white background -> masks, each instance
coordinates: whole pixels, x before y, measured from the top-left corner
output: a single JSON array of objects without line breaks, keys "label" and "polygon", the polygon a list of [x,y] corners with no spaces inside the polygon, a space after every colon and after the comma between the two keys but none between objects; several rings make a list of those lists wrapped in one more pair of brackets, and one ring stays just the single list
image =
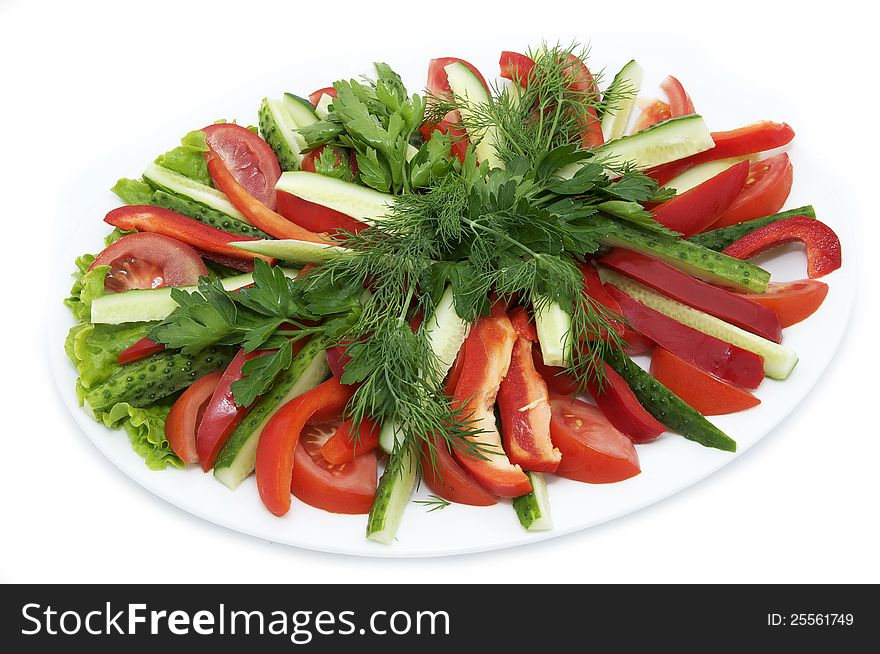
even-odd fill
[{"label": "white background", "polygon": [[[7,279],[3,294],[4,424],[0,431],[5,459],[0,479],[0,581],[215,582],[467,582],[550,581],[573,582],[880,582],[880,504],[876,326],[877,222],[877,89],[869,74],[876,62],[875,21],[863,13],[867,3],[676,2],[674,9],[651,3],[536,2],[537,11],[513,2],[446,3],[342,2],[241,2],[0,2],[0,113],[3,127],[0,156]],[[797,129],[802,157],[815,151],[843,182],[860,237],[844,245],[845,256],[861,248],[858,299],[847,336],[834,364],[795,414],[740,459],[698,485],[648,509],[577,534],[518,549],[434,560],[378,560],[324,555],[271,544],[210,525],[155,498],[118,472],[81,434],[61,403],[47,365],[47,352],[62,345],[46,338],[45,317],[57,301],[56,254],[73,225],[83,217],[72,210],[97,191],[77,183],[84,178],[113,180],[124,174],[106,154],[121,147],[142,148],[144,162],[169,145],[137,140],[155,124],[191,125],[207,118],[188,114],[188,98],[215,98],[219,117],[232,80],[260,77],[267,68],[290,70],[291,84],[306,92],[327,82],[309,75],[309,62],[321,57],[348,63],[350,75],[392,50],[410,49],[411,57],[468,56],[474,42],[518,50],[541,39],[591,40],[595,59],[601,61],[603,44],[626,44],[644,65],[655,55],[684,81],[690,65],[704,71],[698,92],[720,94],[743,109],[743,122],[761,118],[785,119]],[[762,115],[762,97],[787,98],[786,116]],[[736,79],[761,92],[759,98],[738,95]],[[705,85],[706,69],[719,71],[711,86]],[[477,61],[490,74],[494,61]]]}]

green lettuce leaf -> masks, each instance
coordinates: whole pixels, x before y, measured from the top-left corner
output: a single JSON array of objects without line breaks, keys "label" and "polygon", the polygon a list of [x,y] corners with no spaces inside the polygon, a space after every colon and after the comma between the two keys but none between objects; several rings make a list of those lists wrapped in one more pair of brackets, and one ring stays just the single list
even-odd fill
[{"label": "green lettuce leaf", "polygon": [[75,262],[77,271],[74,275],[75,281],[71,289],[69,297],[64,300],[64,305],[70,308],[76,318],[80,322],[89,322],[91,303],[96,298],[104,295],[104,281],[110,266],[98,266],[89,272],[89,267],[95,259],[94,255],[86,254],[77,258]]},{"label": "green lettuce leaf", "polygon": [[188,134],[181,139],[181,145],[161,155],[155,160],[156,164],[179,173],[206,185],[213,186],[212,180],[208,171],[207,164],[203,156],[204,152],[208,151],[204,132],[199,129]]},{"label": "green lettuce leaf", "polygon": [[119,325],[109,325],[84,323],[71,328],[65,342],[65,351],[79,372],[79,383],[82,390],[87,390],[109,379],[120,367],[116,362],[118,355],[129,346],[146,336],[155,323],[130,323]]},{"label": "green lettuce leaf", "polygon": [[129,205],[138,205],[151,204],[152,198],[154,192],[153,188],[143,181],[126,178],[120,178],[110,190]]},{"label": "green lettuce leaf", "polygon": [[97,420],[110,428],[124,428],[128,434],[133,448],[145,461],[147,466],[153,470],[161,470],[170,465],[182,469],[185,465],[172,451],[165,436],[164,427],[165,420],[171,408],[171,404],[157,404],[142,408],[133,407],[127,403],[117,403],[108,411],[96,416]]}]

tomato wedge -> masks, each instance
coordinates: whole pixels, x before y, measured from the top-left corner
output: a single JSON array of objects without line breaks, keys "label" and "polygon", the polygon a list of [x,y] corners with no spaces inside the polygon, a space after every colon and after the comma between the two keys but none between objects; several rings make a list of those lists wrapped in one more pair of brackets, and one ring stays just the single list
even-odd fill
[{"label": "tomato wedge", "polygon": [[149,205],[133,205],[116,208],[107,214],[104,221],[123,230],[135,230],[167,236],[187,244],[194,248],[205,257],[231,267],[245,271],[253,271],[253,258],[261,258],[274,265],[275,259],[245,252],[228,244],[232,241],[258,240],[251,237],[231,234],[207,225],[171,210]]},{"label": "tomato wedge", "polygon": [[661,88],[666,94],[669,101],[669,109],[671,117],[679,117],[696,113],[693,103],[680,81],[676,78],[670,75],[661,84]]},{"label": "tomato wedge", "polygon": [[805,245],[808,263],[807,268],[809,278],[821,277],[838,269],[842,264],[841,243],[833,230],[819,220],[803,216],[794,216],[762,227],[742,237],[723,250],[724,254],[740,259],[748,259],[770,249],[795,241],[801,242]]},{"label": "tomato wedge", "polygon": [[330,87],[325,87],[317,90],[310,94],[309,93],[308,99],[311,104],[316,108],[320,101],[321,97],[326,94],[332,98],[337,98],[337,90],[332,86]]},{"label": "tomato wedge", "polygon": [[164,427],[166,437],[170,446],[175,453],[184,463],[193,464],[200,463],[196,443],[196,433],[205,411],[207,405],[223,375],[223,371],[215,371],[199,379],[183,392],[175,402],[167,416]]},{"label": "tomato wedge", "polygon": [[631,440],[615,428],[597,407],[576,399],[558,396],[551,398],[551,435],[554,444],[562,453],[562,460],[556,472],[559,476],[588,483],[610,483],[624,480],[639,474],[640,469],[638,456]]},{"label": "tomato wedge", "polygon": [[539,472],[554,472],[560,463],[561,453],[552,444],[549,433],[550,411],[547,384],[535,368],[532,350],[537,338],[535,327],[525,310],[519,307],[510,313],[510,319],[517,333],[508,370],[500,385],[497,400],[501,418],[504,448],[511,463],[520,465],[523,470]]},{"label": "tomato wedge", "polygon": [[604,415],[613,426],[636,443],[644,443],[655,439],[666,430],[665,426],[655,419],[641,404],[627,383],[615,370],[606,363],[604,364],[605,378],[601,386],[595,378],[587,382],[590,394]]},{"label": "tomato wedge", "polygon": [[666,227],[687,237],[705,230],[711,225],[715,225],[740,197],[749,178],[750,166],[747,161],[743,161],[689,190],[653,208],[654,218]]},{"label": "tomato wedge", "polygon": [[486,490],[476,482],[469,472],[460,465],[449,449],[446,439],[432,438],[434,458],[430,456],[430,447],[427,443],[423,444],[420,457],[422,477],[426,485],[434,494],[451,502],[475,506],[489,506],[497,503],[497,497]]},{"label": "tomato wedge", "polygon": [[766,292],[762,294],[742,294],[746,299],[760,304],[774,312],[783,328],[799,323],[814,313],[821,305],[828,293],[828,285],[817,280],[807,279],[782,283],[770,283]]},{"label": "tomato wedge", "polygon": [[134,289],[146,289],[173,286],[196,285],[199,277],[208,275],[207,268],[198,253],[191,246],[168,236],[146,232],[140,232],[123,236],[103,250],[90,265],[90,270],[98,266],[110,266],[104,281],[105,292],[114,293]]},{"label": "tomato wedge", "polygon": [[261,433],[257,449],[255,466],[257,486],[261,499],[270,512],[280,517],[290,510],[292,477],[295,461],[295,452],[304,428],[309,424],[325,424],[338,419],[354,391],[351,387],[344,386],[333,377],[285,404],[268,422]]},{"label": "tomato wedge", "polygon": [[226,167],[247,193],[271,209],[275,209],[275,186],[281,174],[280,166],[271,148],[261,137],[245,127],[231,123],[218,123],[203,128],[208,146],[223,162]]},{"label": "tomato wedge", "polygon": [[508,51],[502,51],[499,61],[500,72],[500,76],[511,81],[516,81],[521,87],[526,88],[528,84],[529,77],[535,64],[534,60],[527,56],[516,52]]},{"label": "tomato wedge", "polygon": [[553,394],[562,395],[573,395],[577,393],[579,389],[577,381],[562,368],[548,366],[544,363],[542,353],[539,347],[533,347],[533,356],[535,368],[545,381],[549,389]]},{"label": "tomato wedge", "polygon": [[495,402],[501,383],[509,368],[512,352],[517,336],[502,303],[496,302],[492,307],[490,315],[479,319],[472,328],[465,343],[464,358],[459,379],[453,394],[452,406],[461,413],[463,419],[474,421],[475,425],[484,432],[468,438],[471,442],[480,447],[483,458],[474,458],[456,449],[455,453],[461,464],[486,490],[503,497],[516,497],[530,492],[531,484],[527,476],[518,465],[513,464],[504,452],[494,413]]},{"label": "tomato wedge", "polygon": [[669,104],[661,100],[657,99],[642,107],[638,118],[633,130],[634,133],[644,130],[654,125],[671,118],[671,110]]},{"label": "tomato wedge", "polygon": [[354,460],[337,465],[327,461],[322,454],[324,447],[338,430],[338,423],[322,425],[307,424],[302,430],[294,452],[294,463],[291,478],[290,493],[307,504],[326,511],[339,514],[368,514],[373,503],[377,486],[377,459],[375,451],[361,451]]},{"label": "tomato wedge", "polygon": [[373,450],[379,445],[380,427],[372,420],[366,418],[360,423],[356,438],[353,432],[353,421],[349,419],[341,422],[337,429],[326,440],[322,445],[320,451],[323,457],[331,465],[341,465],[353,461],[362,454]]},{"label": "tomato wedge", "polygon": [[723,227],[773,214],[780,210],[789,196],[793,181],[793,169],[787,152],[755,162],[750,164],[747,180],[742,190],[726,211],[714,222],[702,229]]},{"label": "tomato wedge", "polygon": [[117,363],[122,365],[146,358],[165,350],[165,345],[154,341],[148,337],[144,337],[121,352],[117,357]]},{"label": "tomato wedge", "polygon": [[758,405],[761,401],[754,396],[703,371],[659,346],[654,352],[651,363],[650,372],[658,381],[693,408],[705,416],[735,413]]}]

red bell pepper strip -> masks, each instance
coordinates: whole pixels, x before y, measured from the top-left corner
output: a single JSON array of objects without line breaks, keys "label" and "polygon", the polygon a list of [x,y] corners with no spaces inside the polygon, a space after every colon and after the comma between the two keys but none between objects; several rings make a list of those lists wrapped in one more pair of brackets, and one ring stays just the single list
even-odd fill
[{"label": "red bell pepper strip", "polygon": [[764,226],[739,239],[723,250],[723,254],[740,259],[748,259],[767,250],[795,241],[801,241],[806,247],[808,277],[813,278],[822,277],[840,268],[842,262],[841,245],[839,239],[833,230],[819,220],[803,216],[796,216]]},{"label": "red bell pepper strip", "polygon": [[341,231],[355,233],[365,229],[368,225],[336,210],[308,201],[286,192],[278,190],[276,194],[277,204],[276,209],[278,213],[286,219],[314,233],[333,233]]},{"label": "red bell pepper strip", "polygon": [[640,333],[628,326],[624,331],[621,337],[624,344],[623,351],[631,356],[647,353],[653,349],[656,344],[652,340]]},{"label": "red bell pepper strip", "polygon": [[643,304],[612,285],[608,285],[609,290],[621,305],[624,315],[639,332],[643,333],[660,345],[700,368],[730,383],[748,388],[756,388],[764,378],[763,359],[759,355],[701,332],[685,325]]},{"label": "red bell pepper strip", "polygon": [[561,453],[554,447],[550,438],[550,410],[547,384],[535,368],[533,357],[533,345],[537,340],[536,330],[525,309],[518,308],[511,312],[510,318],[517,334],[508,371],[500,385],[497,400],[501,418],[504,448],[511,463],[520,465],[524,470],[539,472],[554,472],[561,462]]},{"label": "red bell pepper strip", "polygon": [[305,425],[326,422],[339,416],[354,393],[352,388],[341,384],[332,377],[320,385],[285,404],[268,422],[261,433],[257,448],[255,468],[258,491],[265,506],[275,515],[282,516],[289,511],[291,503],[291,482],[294,463],[294,453],[302,431]]},{"label": "red bell pepper strip", "polygon": [[472,328],[466,342],[465,356],[453,396],[452,407],[460,413],[462,420],[473,421],[475,427],[484,432],[468,438],[471,442],[480,447],[479,453],[483,458],[476,458],[456,449],[455,453],[463,467],[487,490],[502,497],[518,497],[531,491],[530,481],[519,465],[513,464],[504,452],[494,413],[495,401],[502,381],[509,369],[513,347],[518,337],[502,303],[496,301],[489,316],[481,318]]},{"label": "red bell pepper strip", "polygon": [[247,361],[272,352],[268,350],[259,350],[247,353],[242,349],[236,355],[226,369],[206,407],[196,435],[196,443],[199,460],[205,473],[212,468],[217,455],[235,428],[248,412],[250,407],[240,407],[236,405],[230,385],[243,377],[242,368]]},{"label": "red bell pepper strip", "polygon": [[542,376],[548,387],[554,394],[563,395],[573,395],[577,393],[579,389],[577,381],[561,367],[556,367],[546,366],[539,346],[533,349],[533,358],[535,367],[538,373]]},{"label": "red bell pepper strip", "polygon": [[653,208],[654,218],[664,226],[687,237],[700,232],[716,222],[733,203],[745,186],[749,173],[749,162],[742,161],[695,187]]},{"label": "red bell pepper strip", "polygon": [[374,449],[378,446],[380,430],[378,425],[370,419],[366,418],[360,423],[356,438],[353,432],[353,421],[349,419],[342,422],[337,430],[321,447],[320,452],[327,461],[335,465],[340,465],[353,461],[357,456]]},{"label": "red bell pepper strip", "polygon": [[222,159],[212,151],[204,153],[209,173],[216,186],[227,195],[230,201],[254,226],[279,239],[294,239],[319,243],[332,243],[323,235],[314,233],[295,223],[276,212],[249,194],[245,188],[239,183],[228,169]]},{"label": "red bell pepper strip", "polygon": [[693,103],[680,81],[676,78],[670,75],[661,84],[661,88],[666,94],[669,100],[670,113],[673,118],[687,115],[691,115],[696,113]]},{"label": "red bell pepper strip", "polygon": [[588,390],[598,406],[609,421],[616,429],[627,436],[635,443],[644,443],[655,439],[666,430],[665,426],[655,419],[640,403],[624,379],[604,361],[605,377],[601,384],[595,379],[588,380]]},{"label": "red bell pepper strip", "polygon": [[275,259],[245,252],[228,244],[232,242],[238,241],[259,240],[246,236],[231,234],[207,225],[178,213],[164,208],[146,205],[132,205],[117,208],[107,214],[104,221],[123,230],[135,230],[156,233],[171,237],[188,244],[196,249],[205,257],[244,271],[253,271],[253,258],[261,258],[274,265]]},{"label": "red bell pepper strip", "polygon": [[[622,312],[618,303],[608,292],[602,282],[597,270],[591,261],[587,261],[578,265],[584,280],[583,293],[584,297],[590,299],[593,304],[599,304],[615,316],[622,316]],[[622,336],[626,330],[626,326],[620,321],[616,320],[612,320],[612,324],[617,334]],[[603,338],[608,336],[603,334]]]},{"label": "red bell pepper strip", "polygon": [[165,345],[154,341],[146,337],[144,337],[121,352],[117,357],[117,362],[121,365],[133,362],[156,354],[165,350]]},{"label": "red bell pepper strip", "polygon": [[657,181],[661,186],[698,164],[725,158],[744,156],[773,149],[784,146],[794,138],[794,131],[788,124],[762,121],[738,129],[722,132],[713,132],[711,135],[715,143],[713,148],[686,158],[656,167],[645,172]]},{"label": "red bell pepper strip", "polygon": [[218,370],[202,377],[186,389],[175,402],[167,416],[164,425],[165,436],[170,447],[184,463],[191,464],[199,463],[196,441],[197,430],[208,404],[224,372]]},{"label": "red bell pepper strip", "polygon": [[601,263],[683,303],[775,342],[781,342],[782,330],[778,319],[772,310],[749,300],[746,296],[734,293],[699,280],[664,262],[629,250],[615,248],[600,259]]}]

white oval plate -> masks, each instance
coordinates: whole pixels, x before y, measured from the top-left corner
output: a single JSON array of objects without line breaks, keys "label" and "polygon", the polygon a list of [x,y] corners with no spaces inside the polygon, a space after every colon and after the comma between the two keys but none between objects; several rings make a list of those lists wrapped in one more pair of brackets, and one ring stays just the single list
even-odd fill
[{"label": "white oval plate", "polygon": [[[842,203],[843,194],[836,192],[816,160],[795,148],[791,152],[796,171],[794,188],[787,207],[813,203],[820,217],[837,231],[844,245],[845,267],[824,279],[831,287],[825,303],[810,319],[785,331],[784,344],[800,354],[800,362],[787,382],[764,381],[757,393],[762,405],[739,414],[711,419],[739,443],[736,455],[705,448],[674,434],[666,434],[653,443],[637,446],[643,473],[620,484],[588,485],[548,476],[555,528],[550,532],[529,533],[521,528],[508,501],[486,509],[456,505],[430,513],[422,505],[410,504],[394,545],[384,546],[364,539],[366,516],[339,516],[315,509],[295,500],[291,512],[283,518],[273,517],[260,503],[253,476],[234,493],[198,469],[150,471],[132,450],[125,433],[107,429],[93,421],[77,406],[74,390],[75,370],[66,358],[61,344],[73,321],[65,307],[57,308],[51,352],[52,366],[63,400],[86,435],[115,465],[146,489],[194,515],[226,527],[275,542],[321,551],[368,556],[407,557],[438,556],[495,549],[529,543],[584,529],[647,506],[693,484],[741,455],[782,421],[803,400],[830,362],[844,333],[854,297],[855,267],[852,228]],[[105,212],[121,203],[111,194],[97,195],[116,180],[84,179],[83,187],[94,188],[98,201],[69,238],[65,256],[58,262],[56,307],[68,289],[73,259],[84,251],[98,252],[108,228],[101,220]],[[692,80],[691,94],[712,128],[723,129],[741,125],[754,117],[735,116],[730,103],[707,90],[720,83],[718,71],[697,68],[680,72]],[[262,94],[281,94],[291,78],[290,69],[266,79],[242,81],[241,91],[222,103],[227,117],[237,116],[244,125],[256,121],[255,110]],[[805,278],[804,256],[794,249],[757,262],[771,270],[775,281]],[[401,73],[411,89],[420,89],[429,52],[421,56],[401,52],[395,57],[386,52],[387,61]],[[309,66],[305,84],[322,85],[319,80],[333,80],[356,71],[339,69],[340,60]],[[151,142],[158,143],[152,157],[175,145],[179,137],[199,125],[182,123],[165,127]],[[497,65],[497,50],[470,46],[466,55],[489,75]],[[149,160],[133,160],[130,150],[107,154],[119,162],[119,176],[135,176]],[[652,95],[667,67],[653,60],[641,62],[647,70],[646,93]],[[630,53],[595,52],[593,58],[613,70],[631,57]],[[219,116],[216,106],[205,105],[201,114],[206,124]],[[302,96],[314,89],[307,86],[293,90]],[[359,62],[368,67],[370,56],[358,56]],[[422,488],[416,499],[427,499],[427,491]],[[780,116],[767,107],[767,118]]]}]

